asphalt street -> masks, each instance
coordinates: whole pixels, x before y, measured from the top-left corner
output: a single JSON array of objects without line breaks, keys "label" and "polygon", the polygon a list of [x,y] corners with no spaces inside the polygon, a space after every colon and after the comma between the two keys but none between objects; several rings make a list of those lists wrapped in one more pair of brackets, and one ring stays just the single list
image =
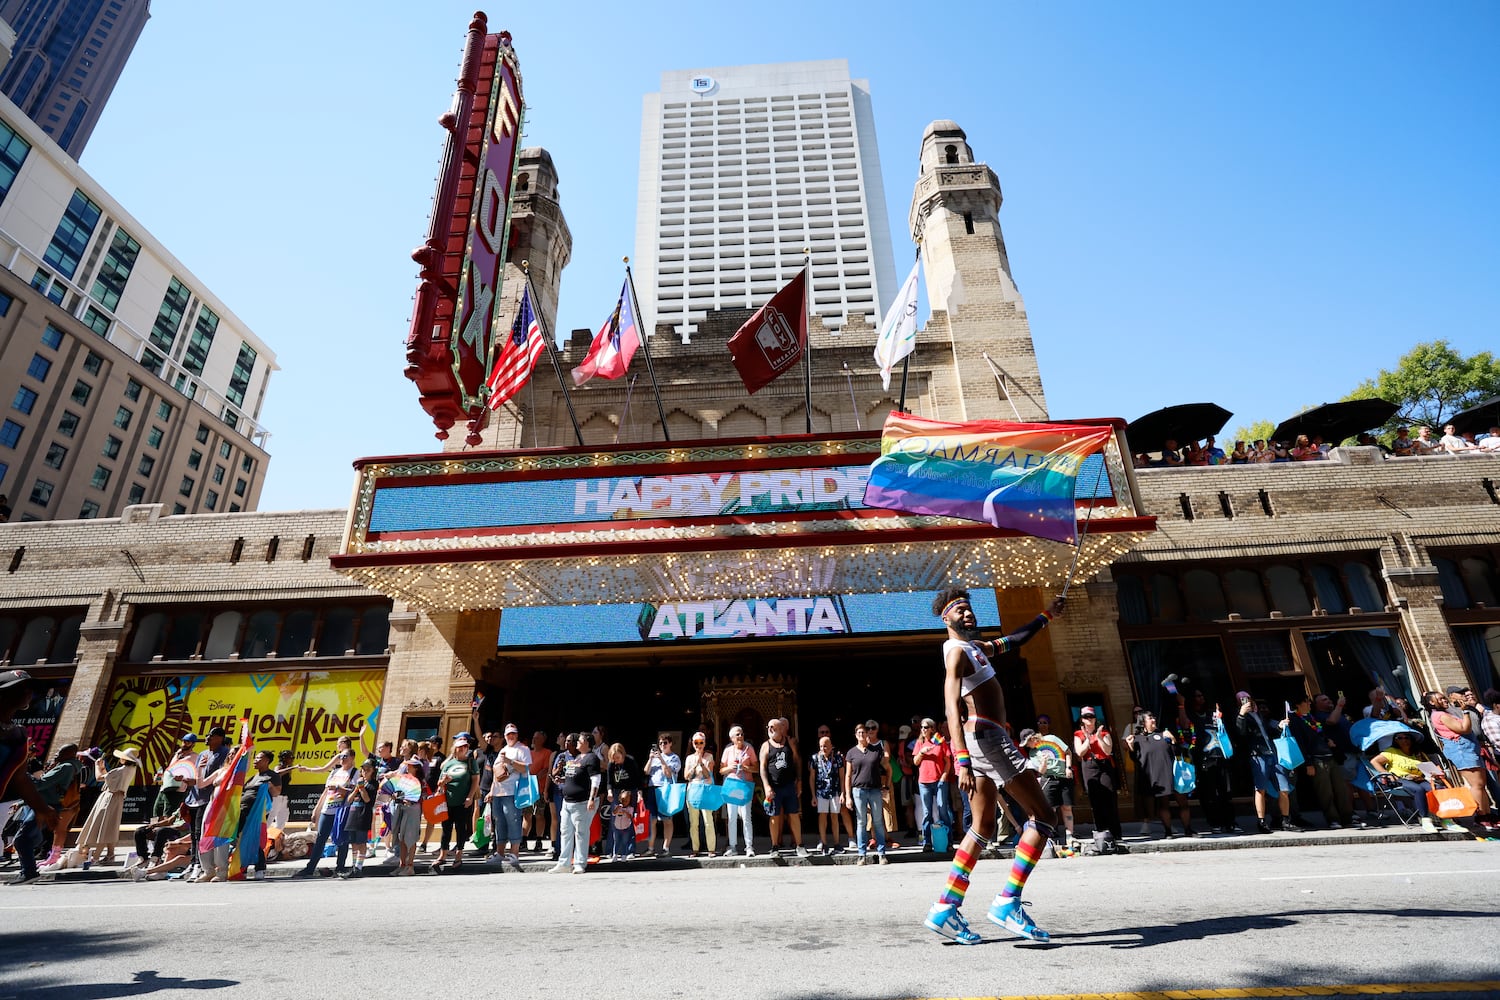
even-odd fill
[{"label": "asphalt street", "polygon": [[1433,996],[1494,996],[1476,984],[1500,982],[1500,843],[1448,842],[1169,853],[1043,860],[1027,889],[1035,919],[1054,936],[1048,946],[1014,939],[982,917],[1009,864],[984,860],[975,872],[967,913],[987,940],[971,948],[947,943],[920,925],[948,870],[947,863],[649,871],[622,865],[581,876],[522,873],[193,885],[122,880],[0,888],[0,1000],[86,1000],[131,996],[249,998],[372,995],[746,998],[949,997],[1364,984],[1467,984]]}]

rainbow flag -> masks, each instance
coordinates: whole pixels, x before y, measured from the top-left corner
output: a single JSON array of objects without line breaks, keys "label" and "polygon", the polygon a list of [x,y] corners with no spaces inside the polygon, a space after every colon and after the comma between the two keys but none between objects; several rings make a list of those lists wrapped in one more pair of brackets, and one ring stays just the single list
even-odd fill
[{"label": "rainbow flag", "polygon": [[225,773],[215,788],[205,813],[199,847],[200,853],[206,853],[218,847],[233,843],[238,833],[241,798],[250,760],[250,751],[253,743],[247,719],[242,720],[240,742],[224,765]]},{"label": "rainbow flag", "polygon": [[271,802],[270,784],[263,784],[257,789],[255,799],[249,811],[243,818],[236,846],[229,859],[227,879],[232,881],[245,879],[245,858],[259,858],[265,845],[267,819]]},{"label": "rainbow flag", "polygon": [[1063,542],[1076,542],[1075,479],[1084,459],[1103,448],[1113,433],[1111,426],[977,421],[953,424],[893,411],[884,424],[880,457],[871,466],[865,504],[915,514],[947,516],[988,523],[996,527]]}]

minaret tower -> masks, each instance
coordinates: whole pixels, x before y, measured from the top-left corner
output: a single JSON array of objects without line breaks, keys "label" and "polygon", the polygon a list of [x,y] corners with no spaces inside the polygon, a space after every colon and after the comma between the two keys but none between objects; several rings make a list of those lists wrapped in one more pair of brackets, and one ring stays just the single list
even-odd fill
[{"label": "minaret tower", "polygon": [[941,410],[957,419],[1043,420],[1048,414],[1024,303],[1013,281],[999,219],[1002,195],[997,175],[984,163],[976,163],[963,131],[954,121],[940,120],[929,124],[922,139],[919,173],[908,218],[913,238],[920,243],[932,314],[926,331],[935,337],[945,329],[951,343],[959,393],[958,406],[943,405]]}]

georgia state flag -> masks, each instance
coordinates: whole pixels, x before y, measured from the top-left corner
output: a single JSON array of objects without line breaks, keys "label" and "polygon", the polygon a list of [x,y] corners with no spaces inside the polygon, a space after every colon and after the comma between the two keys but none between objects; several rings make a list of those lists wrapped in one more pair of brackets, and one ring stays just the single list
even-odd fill
[{"label": "georgia state flag", "polygon": [[624,376],[634,354],[641,344],[640,333],[632,308],[628,283],[622,289],[614,311],[598,331],[584,360],[571,374],[576,386],[580,386],[593,377],[615,379]]}]

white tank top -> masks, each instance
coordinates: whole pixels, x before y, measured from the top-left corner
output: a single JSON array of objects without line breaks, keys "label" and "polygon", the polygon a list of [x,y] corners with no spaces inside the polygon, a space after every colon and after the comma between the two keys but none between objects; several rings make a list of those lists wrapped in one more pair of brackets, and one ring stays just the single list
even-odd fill
[{"label": "white tank top", "polygon": [[962,649],[970,661],[974,671],[969,675],[961,678],[961,688],[963,695],[968,696],[981,684],[995,677],[994,667],[976,643],[967,640],[949,639],[943,644],[945,663],[950,649],[956,647]]}]

